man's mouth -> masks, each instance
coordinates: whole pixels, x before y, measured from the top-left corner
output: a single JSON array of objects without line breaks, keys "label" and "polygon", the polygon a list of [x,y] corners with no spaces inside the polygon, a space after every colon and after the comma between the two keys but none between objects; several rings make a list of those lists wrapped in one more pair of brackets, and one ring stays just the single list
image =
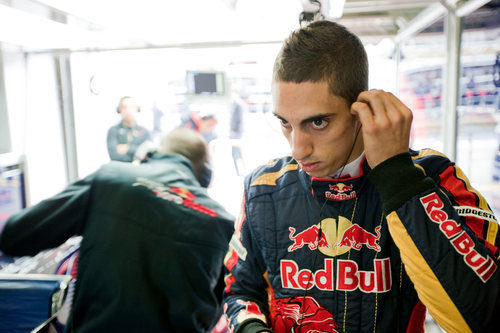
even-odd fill
[{"label": "man's mouth", "polygon": [[313,172],[319,168],[320,162],[306,163],[301,163],[299,162],[300,165],[303,171],[304,171],[307,173]]}]

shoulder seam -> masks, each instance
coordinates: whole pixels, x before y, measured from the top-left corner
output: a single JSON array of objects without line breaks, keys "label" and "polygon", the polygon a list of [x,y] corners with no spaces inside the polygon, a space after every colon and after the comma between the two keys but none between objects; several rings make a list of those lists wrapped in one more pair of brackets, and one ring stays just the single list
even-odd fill
[{"label": "shoulder seam", "polygon": [[427,156],[438,156],[446,158],[448,158],[447,156],[440,152],[429,148],[427,148],[419,150],[417,155],[411,157],[412,159],[413,160]]}]

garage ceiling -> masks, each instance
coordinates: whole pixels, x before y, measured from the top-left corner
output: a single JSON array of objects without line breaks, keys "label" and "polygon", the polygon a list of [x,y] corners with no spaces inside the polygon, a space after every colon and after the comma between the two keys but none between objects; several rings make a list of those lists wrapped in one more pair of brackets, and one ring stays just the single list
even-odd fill
[{"label": "garage ceiling", "polygon": [[[180,47],[194,47],[279,42],[298,26],[298,17],[303,8],[300,0],[192,0],[188,1],[152,0],[0,0],[0,42],[21,46],[26,51],[34,51],[60,49],[91,50],[130,48]],[[444,8],[439,1],[423,0],[346,0],[342,18],[337,20],[369,42],[376,42],[385,37],[394,37],[409,27],[418,19],[427,19],[438,11],[443,12]],[[464,18],[465,27],[486,29],[500,25],[500,0],[470,0],[458,2],[458,5],[478,4],[483,6]],[[437,18],[424,27],[430,32],[442,30],[442,23]],[[441,0],[445,3],[456,4],[456,0]]]}]

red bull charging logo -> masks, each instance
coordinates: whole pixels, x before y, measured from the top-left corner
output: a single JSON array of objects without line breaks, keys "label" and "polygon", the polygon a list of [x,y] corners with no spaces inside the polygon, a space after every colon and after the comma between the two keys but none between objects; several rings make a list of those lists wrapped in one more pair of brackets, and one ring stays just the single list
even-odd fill
[{"label": "red bull charging logo", "polygon": [[330,312],[324,308],[310,295],[305,297],[294,297],[278,299],[272,301],[271,309],[272,327],[275,332],[315,333],[323,332],[327,333],[338,332],[338,326]]},{"label": "red bull charging logo", "polygon": [[195,202],[196,196],[187,189],[183,188],[168,186],[162,183],[158,182],[142,177],[137,177],[136,182],[131,185],[135,187],[138,186],[143,186],[151,190],[158,198],[178,204],[197,211],[204,214],[214,217],[218,216],[217,212],[210,208]]},{"label": "red bull charging logo", "polygon": [[345,230],[341,237],[340,242],[335,246],[347,246],[352,248],[356,250],[360,250],[363,245],[378,252],[381,250],[379,244],[377,243],[380,238],[380,230],[381,226],[376,227],[375,230],[377,236],[365,230],[357,224],[354,224],[346,230]]},{"label": "red bull charging logo", "polygon": [[339,184],[329,184],[329,187],[330,191],[335,191],[339,193],[343,193],[347,191],[352,191],[353,189],[353,185],[348,185],[341,183],[337,183]]},{"label": "red bull charging logo", "polygon": [[[344,254],[351,249],[360,250],[364,247],[378,252],[382,251],[379,244],[381,226],[375,227],[375,234],[369,232],[357,224],[352,224],[352,222],[345,217],[339,216],[338,221],[332,218],[323,219],[318,225],[311,226],[304,230],[299,232],[293,227],[289,227],[289,238],[292,243],[288,248],[288,252],[292,252],[302,248],[308,248],[311,250],[318,250],[324,254],[332,257]],[[322,232],[319,232],[319,226],[321,226]]]},{"label": "red bull charging logo", "polygon": [[314,225],[301,232],[295,234],[296,229],[292,227],[289,227],[290,234],[289,236],[290,240],[294,243],[288,248],[288,251],[291,252],[303,247],[305,244],[310,248],[308,249],[314,250],[319,247],[325,247],[329,248],[330,247],[324,233],[321,234],[321,237],[318,241],[319,227],[316,225]]}]

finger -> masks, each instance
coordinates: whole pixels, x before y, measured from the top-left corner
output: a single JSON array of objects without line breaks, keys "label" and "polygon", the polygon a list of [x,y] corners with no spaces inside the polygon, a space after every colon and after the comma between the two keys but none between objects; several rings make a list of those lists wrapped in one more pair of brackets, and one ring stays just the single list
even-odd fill
[{"label": "finger", "polygon": [[351,114],[353,114],[357,116],[360,122],[364,129],[369,129],[373,128],[376,124],[375,125],[375,120],[371,109],[369,105],[367,103],[363,102],[354,102],[351,106]]},{"label": "finger", "polygon": [[397,110],[401,113],[405,120],[406,125],[407,123],[411,124],[413,118],[413,114],[411,110],[398,98],[391,93],[389,92],[388,91],[387,96],[391,102]]},{"label": "finger", "polygon": [[363,102],[367,103],[370,107],[373,113],[374,118],[376,123],[384,127],[389,124],[389,119],[388,119],[385,101],[382,97],[382,91],[376,90],[371,90],[360,93],[357,100]]},{"label": "finger", "polygon": [[[368,99],[375,112],[380,111],[380,113],[376,113],[376,117],[377,121],[381,126],[388,125],[396,125],[398,126],[411,124],[412,116],[411,110],[396,97],[392,93],[381,90],[371,90],[363,94],[362,98]],[[377,119],[377,115],[381,116]],[[387,121],[386,123],[385,117],[387,117]]]},{"label": "finger", "polygon": [[393,128],[406,129],[411,126],[412,116],[411,110],[390,92],[385,92],[381,97],[385,101],[387,116]]},{"label": "finger", "polygon": [[400,105],[397,105],[393,95],[387,92],[383,92],[380,96],[381,100],[382,99],[386,109],[386,113],[389,120],[392,125],[400,126],[406,124],[406,119],[405,110],[402,109]]}]

